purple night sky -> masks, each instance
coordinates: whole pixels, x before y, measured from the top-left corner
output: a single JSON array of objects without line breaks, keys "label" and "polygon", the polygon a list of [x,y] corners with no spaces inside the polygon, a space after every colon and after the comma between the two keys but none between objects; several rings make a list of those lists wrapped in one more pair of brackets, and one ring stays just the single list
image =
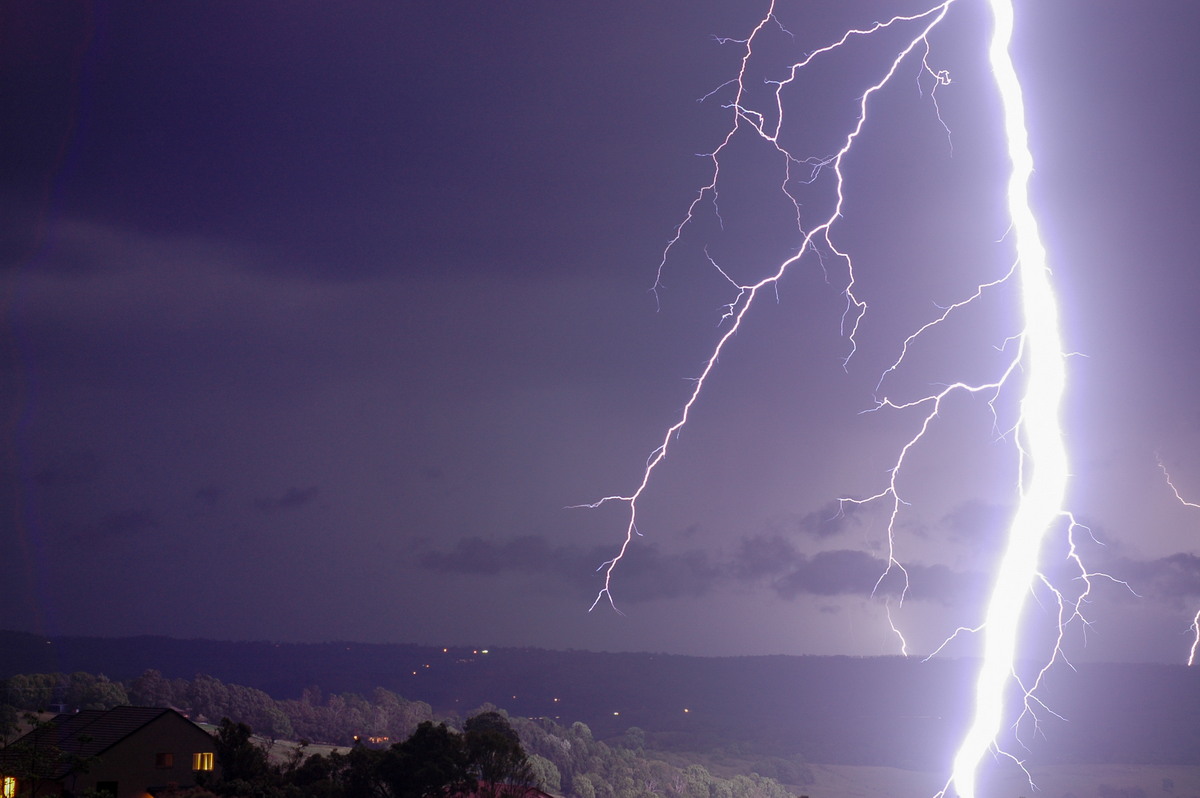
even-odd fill
[{"label": "purple night sky", "polygon": [[[613,587],[622,615],[590,604],[625,528],[621,508],[565,509],[634,487],[717,337],[731,287],[705,260],[704,249],[737,280],[757,280],[794,250],[776,160],[746,143],[731,150],[720,228],[708,204],[667,262],[657,301],[650,289],[663,247],[709,172],[706,158],[729,126],[728,91],[697,102],[736,74],[740,50],[713,37],[745,38],[766,5],[735,2],[164,3],[135,1],[99,4],[7,3],[0,20],[3,131],[0,437],[0,628],[70,634],[467,644],[708,654],[897,654],[877,580],[887,511],[881,505],[835,517],[836,499],[879,491],[912,424],[905,414],[863,414],[905,335],[1008,267],[996,98],[982,63],[988,23],[982,2],[960,0],[932,40],[930,63],[954,78],[936,94],[950,141],[917,83],[918,65],[883,96],[848,171],[849,203],[835,238],[856,260],[860,293],[870,305],[854,359],[840,331],[842,268],[805,259],[742,327],[646,497],[638,538]],[[1136,590],[1097,581],[1085,649],[1072,637],[1074,659],[1185,661],[1200,594],[1200,511],[1176,503],[1155,461],[1160,455],[1183,494],[1200,499],[1200,415],[1197,411],[1200,167],[1196,144],[1199,6],[1167,2],[1018,1],[1016,61],[1025,85],[1037,174],[1034,192],[1060,295],[1072,380],[1064,414],[1073,473],[1069,508],[1096,538],[1081,536],[1083,557]],[[1014,496],[1012,455],[983,400],[961,400],[907,467],[896,554],[913,576],[910,596],[896,616],[920,654],[959,625],[973,625]],[[1010,290],[1001,290],[918,352],[882,391],[898,400],[958,378],[981,380],[1005,355],[996,349],[1019,328]],[[866,46],[825,63],[792,95],[791,129],[818,154],[845,124],[880,57]],[[787,30],[770,41],[794,61],[843,30],[923,6],[910,0],[833,3],[780,3]]]}]

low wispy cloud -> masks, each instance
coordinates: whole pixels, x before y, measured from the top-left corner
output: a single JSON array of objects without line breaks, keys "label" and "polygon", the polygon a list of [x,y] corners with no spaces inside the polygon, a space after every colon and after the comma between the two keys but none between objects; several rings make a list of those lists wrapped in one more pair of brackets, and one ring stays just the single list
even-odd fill
[{"label": "low wispy cloud", "polygon": [[91,522],[65,524],[62,529],[67,535],[82,543],[102,543],[106,544],[132,538],[152,532],[160,528],[160,521],[149,512],[137,509],[127,509],[110,512]]},{"label": "low wispy cloud", "polygon": [[[802,534],[773,533],[744,538],[726,553],[698,546],[669,551],[654,543],[636,540],[616,572],[616,589],[623,600],[693,598],[728,590],[766,590],[787,601],[845,596],[895,598],[952,606],[976,604],[984,600],[992,577],[981,570],[957,569],[944,564],[905,561],[900,565],[864,550],[844,548],[811,552],[812,537],[828,541],[848,524],[859,523],[850,515],[829,514],[835,503],[802,517]],[[550,591],[595,592],[603,580],[597,570],[616,553],[614,546],[585,547],[556,543],[542,536],[528,535],[506,539],[472,537],[459,540],[447,549],[426,543],[416,558],[422,568],[446,574],[491,577],[514,574],[534,577]],[[1089,569],[1128,583],[1131,589],[1119,591],[1133,599],[1135,593],[1149,599],[1183,601],[1200,599],[1200,557],[1186,552],[1147,561],[1115,556],[1102,548],[1086,560]],[[955,538],[991,540],[1006,521],[1005,508],[977,503],[963,506],[943,518],[940,526]],[[1073,580],[1079,575],[1070,563],[1047,576],[1055,580]]]},{"label": "low wispy cloud", "polygon": [[1004,505],[992,504],[977,500],[970,500],[960,504],[940,519],[939,527],[947,532],[952,539],[977,541],[983,539],[993,539],[1004,531],[1012,514],[1012,508]]},{"label": "low wispy cloud", "polygon": [[1186,551],[1151,560],[1137,560],[1126,557],[1118,557],[1106,562],[1091,564],[1091,568],[1128,584],[1132,594],[1163,600],[1193,600],[1200,596],[1200,556]]},{"label": "low wispy cloud", "polygon": [[159,527],[159,521],[147,512],[140,510],[125,510],[107,514],[101,519],[96,528],[100,536],[110,538],[136,535],[155,530]]},{"label": "low wispy cloud", "polygon": [[864,505],[851,502],[833,500],[817,510],[808,513],[801,517],[798,524],[799,530],[806,535],[821,539],[831,538],[860,523],[860,519],[855,516],[862,511]]},{"label": "low wispy cloud", "polygon": [[209,484],[198,488],[193,497],[208,507],[215,507],[221,501],[225,494],[225,490],[221,487],[213,484]]},{"label": "low wispy cloud", "polygon": [[61,455],[33,473],[33,481],[39,487],[53,489],[75,487],[95,482],[101,473],[102,467],[95,454],[89,451],[84,451]]},{"label": "low wispy cloud", "polygon": [[[598,568],[617,553],[612,546],[586,548],[570,545],[553,545],[543,537],[529,535],[500,541],[476,537],[460,539],[450,550],[427,549],[418,555],[417,562],[425,568],[443,573],[477,576],[496,576],[513,573],[539,577],[541,585],[556,590],[568,587],[590,591],[598,590],[602,580]],[[710,592],[723,582],[722,567],[712,562],[708,554],[698,548],[669,554],[652,544],[638,546],[629,552],[621,564],[619,580],[622,598],[632,600],[646,600],[698,596]]]},{"label": "low wispy cloud", "polygon": [[[860,550],[839,550],[805,554],[783,536],[773,535],[743,540],[731,557],[719,558],[698,547],[670,553],[656,545],[638,542],[627,554],[616,574],[622,598],[633,600],[697,597],[728,588],[767,588],[782,599],[793,600],[803,597],[898,595],[904,591],[908,598],[947,604],[974,598],[987,580],[978,574],[961,573],[940,565],[906,564],[903,570]],[[419,566],[442,573],[481,577],[520,574],[532,576],[556,590],[569,586],[597,590],[601,581],[597,569],[616,553],[611,547],[584,548],[570,545],[554,545],[541,536],[530,535],[504,540],[470,537],[458,541],[449,549],[427,548],[416,557]]]},{"label": "low wispy cloud", "polygon": [[949,604],[971,599],[979,595],[987,580],[982,575],[956,571],[946,566],[911,563],[889,567],[887,561],[862,550],[844,549],[807,554],[781,536],[764,536],[744,540],[738,550],[731,569],[740,581],[763,583],[782,598],[791,599],[807,596],[898,596],[903,593],[907,598]]},{"label": "low wispy cloud", "polygon": [[419,555],[418,562],[426,568],[444,573],[492,576],[511,571],[534,573],[552,573],[565,567],[576,567],[581,564],[580,552],[572,547],[553,547],[542,537],[528,535],[502,541],[495,541],[478,537],[460,539],[450,551],[428,550]]},{"label": "low wispy cloud", "polygon": [[289,488],[279,497],[262,497],[254,500],[255,509],[265,512],[272,512],[298,508],[310,504],[317,496],[320,490],[315,486],[302,487],[304,488],[294,487]]}]

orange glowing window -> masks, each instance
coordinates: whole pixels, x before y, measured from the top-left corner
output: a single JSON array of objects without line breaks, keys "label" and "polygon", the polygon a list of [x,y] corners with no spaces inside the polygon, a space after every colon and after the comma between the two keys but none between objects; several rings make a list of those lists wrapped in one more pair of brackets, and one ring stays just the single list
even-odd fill
[{"label": "orange glowing window", "polygon": [[197,771],[212,771],[214,768],[214,754],[210,752],[193,753],[192,770]]},{"label": "orange glowing window", "polygon": [[15,798],[17,791],[17,778],[5,775],[0,783],[0,795],[3,798]]},{"label": "orange glowing window", "polygon": [[155,757],[155,767],[161,769],[168,769],[174,767],[173,753],[157,753]]}]

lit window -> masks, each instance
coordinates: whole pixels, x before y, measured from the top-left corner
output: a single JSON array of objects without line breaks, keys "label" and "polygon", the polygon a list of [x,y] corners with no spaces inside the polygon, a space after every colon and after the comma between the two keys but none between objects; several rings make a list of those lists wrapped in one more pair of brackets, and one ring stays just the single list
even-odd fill
[{"label": "lit window", "polygon": [[214,768],[214,754],[210,752],[194,753],[192,769],[195,771],[212,771]]},{"label": "lit window", "polygon": [[168,769],[174,767],[173,757],[173,753],[157,753],[155,759],[155,767],[161,769]]},{"label": "lit window", "polygon": [[17,778],[6,775],[0,783],[0,795],[3,798],[15,798],[17,791]]}]

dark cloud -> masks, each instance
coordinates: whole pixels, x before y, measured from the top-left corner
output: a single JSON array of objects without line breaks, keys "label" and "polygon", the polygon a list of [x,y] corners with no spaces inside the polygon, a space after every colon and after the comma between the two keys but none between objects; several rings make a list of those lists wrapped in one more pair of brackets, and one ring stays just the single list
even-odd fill
[{"label": "dark cloud", "polygon": [[1004,529],[1012,512],[1010,507],[975,500],[971,500],[960,504],[940,519],[940,526],[949,532],[950,536],[955,539],[977,540],[994,538]]},{"label": "dark cloud", "polygon": [[792,568],[800,556],[794,545],[779,535],[745,538],[741,543],[734,560],[733,571],[736,578],[746,581],[754,581],[767,577],[776,577]]},{"label": "dark cloud", "polygon": [[449,551],[428,550],[419,556],[418,561],[423,567],[443,573],[492,576],[511,571],[541,574],[563,571],[564,567],[575,568],[581,564],[581,553],[573,547],[551,547],[545,539],[537,536],[529,535],[503,541],[496,541],[477,537],[463,538]]},{"label": "dark cloud", "polygon": [[1200,597],[1200,556],[1186,551],[1151,560],[1138,560],[1122,557],[1106,563],[1095,562],[1090,566],[1093,571],[1101,570],[1113,578],[1127,583],[1133,593],[1144,597],[1170,600]]},{"label": "dark cloud", "polygon": [[215,485],[205,485],[197,490],[194,495],[197,500],[209,507],[213,507],[217,505],[223,497],[225,492],[223,488]]},{"label": "dark cloud", "polygon": [[810,555],[802,552],[791,542],[779,536],[760,536],[742,541],[729,570],[737,579],[746,582],[766,582],[777,595],[790,600],[801,596],[872,595],[891,595],[946,604],[968,600],[981,594],[988,582],[981,574],[956,571],[944,565],[903,564],[903,569],[894,565],[889,569],[887,561],[860,550],[832,550]]},{"label": "dark cloud", "polygon": [[864,552],[849,550],[839,550],[819,553],[811,557],[799,555],[789,569],[788,573],[774,581],[772,587],[780,596],[791,599],[801,595],[834,596],[839,595],[870,595],[886,569],[886,563]]},{"label": "dark cloud", "polygon": [[[543,537],[528,535],[503,541],[497,541],[476,537],[461,539],[450,551],[428,550],[418,556],[418,563],[425,568],[444,573],[477,576],[497,576],[509,573],[537,576],[543,583],[598,590],[601,584],[598,568],[615,554],[611,547],[595,547],[588,549],[569,545],[553,546]],[[616,575],[620,599],[638,601],[705,595],[725,581],[727,568],[712,561],[707,553],[696,548],[669,555],[654,545],[642,545],[630,548]]]},{"label": "dark cloud", "polygon": [[701,549],[689,549],[677,554],[666,554],[654,546],[644,546],[631,551],[614,578],[619,580],[620,595],[636,600],[685,597],[694,598],[711,593],[727,579],[728,565],[712,561],[708,552]]},{"label": "dark cloud", "polygon": [[[804,595],[825,596],[848,595],[899,595],[903,590],[907,599],[950,605],[982,601],[990,585],[990,575],[981,572],[956,570],[944,564],[903,563],[903,569],[893,566],[889,571],[886,561],[859,550],[835,550],[806,555],[778,536],[744,540],[730,572],[745,581],[765,581],[782,598],[793,599]],[[1106,557],[1101,549],[1084,560],[1094,584],[1125,582],[1130,589],[1116,592],[1128,596],[1171,601],[1200,597],[1200,556],[1189,552],[1181,552],[1157,559],[1139,560],[1127,557]],[[1079,577],[1078,567],[1072,559],[1047,570],[1046,577],[1060,587]],[[1000,508],[983,508],[984,514],[999,518],[1003,512]]]},{"label": "dark cloud", "polygon": [[[743,540],[732,557],[721,561],[698,547],[670,553],[653,544],[631,546],[615,574],[617,591],[622,599],[639,600],[702,596],[735,586],[766,586],[778,596],[790,600],[804,596],[891,595],[946,604],[975,598],[988,581],[978,574],[962,573],[941,565],[908,564],[888,569],[886,561],[861,551],[844,549],[807,555],[781,536],[763,536]],[[489,577],[517,573],[598,589],[597,568],[612,556],[612,549],[600,547],[553,546],[543,537],[530,535],[502,541],[473,537],[460,540],[449,550],[426,549],[417,559],[422,567],[444,573]]]},{"label": "dark cloud", "polygon": [[974,602],[984,595],[988,580],[981,574],[956,571],[944,565],[892,564],[890,568],[887,561],[858,550],[835,550],[797,558],[788,573],[775,580],[771,586],[781,597],[792,599],[804,595],[827,596],[847,595],[903,597],[912,600],[928,601],[946,605]]},{"label": "dark cloud", "polygon": [[124,537],[143,533],[159,528],[159,522],[148,513],[138,510],[126,510],[111,513],[102,518],[97,527],[98,532],[105,537]]},{"label": "dark cloud", "polygon": [[254,503],[255,508],[264,512],[271,512],[301,507],[311,503],[319,493],[319,488],[314,485],[302,488],[294,487],[289,488],[278,498],[265,497],[256,499]]},{"label": "dark cloud", "polygon": [[982,601],[990,586],[990,580],[987,574],[971,571],[958,571],[942,564],[928,565],[915,564],[904,566],[909,576],[909,584],[908,597],[915,600],[932,601],[947,605],[970,604]]},{"label": "dark cloud", "polygon": [[[887,568],[887,561],[860,550],[834,550],[808,555],[782,536],[772,535],[743,539],[729,567],[721,570],[740,582],[766,584],[783,598],[794,599],[801,596],[872,595],[899,595],[902,590],[908,599],[950,604],[982,600],[991,582],[987,574],[970,570],[956,570],[944,564],[903,563],[903,568]],[[1123,595],[1157,599],[1191,599],[1200,595],[1200,556],[1186,551],[1151,560],[1105,555],[1109,550],[1102,547],[1083,558],[1089,573],[1107,575],[1093,579],[1093,583],[1121,581],[1130,587]],[[942,519],[953,532],[964,535],[989,534],[1002,527],[1006,519],[1005,507],[969,502]],[[1046,565],[1046,577],[1060,587],[1080,576],[1076,562],[1069,558]]]},{"label": "dark cloud", "polygon": [[100,472],[99,460],[92,451],[61,455],[33,474],[33,480],[38,487],[47,488],[70,488],[90,483],[96,480]]},{"label": "dark cloud", "polygon": [[108,513],[95,521],[86,523],[69,523],[62,526],[67,535],[77,541],[91,544],[102,543],[111,543],[144,534],[158,529],[161,525],[157,518],[143,510],[127,509]]},{"label": "dark cloud", "polygon": [[852,525],[857,524],[855,515],[862,510],[863,505],[851,502],[844,502],[837,500],[832,500],[818,510],[806,514],[799,521],[798,525],[801,532],[819,539],[830,538],[843,532]]}]

